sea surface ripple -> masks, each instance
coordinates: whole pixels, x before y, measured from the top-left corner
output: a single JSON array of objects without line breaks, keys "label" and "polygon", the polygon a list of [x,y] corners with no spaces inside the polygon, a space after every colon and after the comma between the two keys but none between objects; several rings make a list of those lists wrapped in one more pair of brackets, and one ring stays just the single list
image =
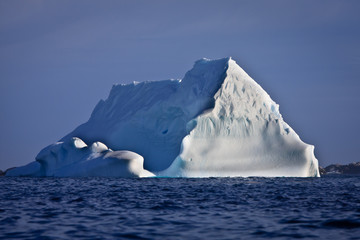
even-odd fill
[{"label": "sea surface ripple", "polygon": [[360,239],[360,177],[348,176],[327,176],[320,178],[159,178],[137,179],[107,178],[26,178],[0,177],[0,239],[6,239],[261,239],[265,238],[286,239],[296,238],[315,239]]}]

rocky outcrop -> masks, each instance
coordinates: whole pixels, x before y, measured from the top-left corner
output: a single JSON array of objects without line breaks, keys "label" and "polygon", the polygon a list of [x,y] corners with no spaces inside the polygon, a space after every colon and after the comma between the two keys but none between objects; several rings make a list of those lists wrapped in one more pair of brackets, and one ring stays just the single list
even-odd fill
[{"label": "rocky outcrop", "polygon": [[324,168],[320,168],[320,173],[321,175],[330,174],[346,174],[353,175],[360,174],[360,162],[355,162],[357,163],[352,163],[345,165],[337,164],[333,164],[328,166]]},{"label": "rocky outcrop", "polygon": [[319,169],[320,175],[325,175],[326,173],[326,172],[325,168],[324,168],[320,166],[319,165]]}]

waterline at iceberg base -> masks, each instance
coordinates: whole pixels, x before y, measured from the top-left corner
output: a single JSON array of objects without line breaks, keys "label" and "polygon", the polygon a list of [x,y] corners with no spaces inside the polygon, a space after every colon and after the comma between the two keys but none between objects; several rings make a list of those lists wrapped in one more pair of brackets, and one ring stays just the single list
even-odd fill
[{"label": "waterline at iceberg base", "polygon": [[158,176],[165,177],[233,177],[239,176],[292,177],[319,177],[318,162],[314,155],[314,146],[304,143],[295,132],[283,119],[279,111],[279,107],[262,88],[231,58],[216,60],[203,59],[196,62],[193,68],[180,80],[172,80],[136,83],[124,85],[114,85],[108,98],[99,102],[87,122],[81,125],[58,142],[47,147],[40,152],[35,161],[25,166],[8,171],[6,176],[85,176],[140,177]]}]

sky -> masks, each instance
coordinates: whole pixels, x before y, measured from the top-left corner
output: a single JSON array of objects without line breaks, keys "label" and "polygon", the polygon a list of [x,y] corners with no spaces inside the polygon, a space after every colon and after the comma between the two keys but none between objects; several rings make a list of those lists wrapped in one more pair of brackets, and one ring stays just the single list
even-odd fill
[{"label": "sky", "polygon": [[204,57],[214,59],[231,56],[250,76],[262,86],[279,105],[284,119],[299,135],[304,142],[315,145],[315,154],[321,166],[337,163],[343,164],[360,161],[358,156],[360,141],[360,1],[340,0],[303,0],[211,1],[147,1],[39,0],[1,0],[0,8],[0,170],[31,163],[42,148],[57,141],[82,123],[88,120],[93,109],[100,99],[106,99],[113,84],[170,79],[181,79],[197,60]]}]

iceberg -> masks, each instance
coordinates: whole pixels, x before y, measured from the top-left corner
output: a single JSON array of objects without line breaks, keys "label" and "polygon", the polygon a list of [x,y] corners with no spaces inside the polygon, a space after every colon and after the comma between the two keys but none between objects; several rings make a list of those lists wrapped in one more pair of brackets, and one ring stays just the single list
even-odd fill
[{"label": "iceberg", "polygon": [[[314,155],[314,146],[304,143],[291,127],[285,123],[279,111],[279,107],[262,88],[231,58],[215,60],[203,59],[197,61],[192,69],[180,80],[170,80],[114,85],[107,99],[99,102],[87,122],[78,127],[55,144],[49,146],[41,151],[32,165],[22,170],[17,168],[7,173],[7,175],[22,175],[18,173],[26,170],[29,175],[60,176],[143,176],[153,176],[152,172],[161,177],[205,177],[264,176],[319,177],[318,162]],[[108,150],[107,146],[112,149],[125,149],[129,152]],[[90,148],[84,142],[94,143]],[[108,159],[116,159],[116,164]]]}]

